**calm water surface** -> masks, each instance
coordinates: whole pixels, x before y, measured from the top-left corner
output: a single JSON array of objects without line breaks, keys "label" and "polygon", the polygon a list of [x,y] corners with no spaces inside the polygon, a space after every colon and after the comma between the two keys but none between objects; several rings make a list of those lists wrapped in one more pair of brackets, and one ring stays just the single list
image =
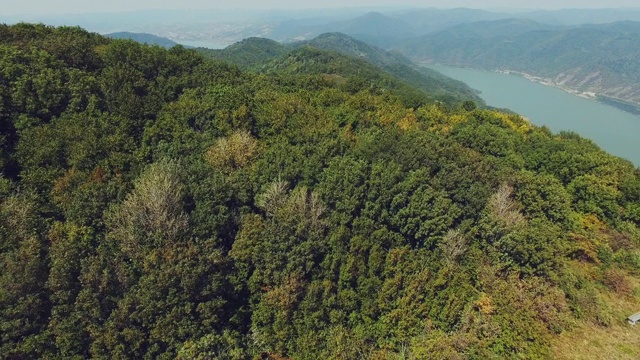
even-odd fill
[{"label": "calm water surface", "polygon": [[603,104],[567,93],[559,89],[532,82],[516,75],[504,74],[481,70],[434,65],[428,66],[455,79],[460,80],[481,92],[481,97],[491,106],[510,109],[528,118],[536,125],[545,125],[555,132],[563,130],[570,130],[592,140],[609,153],[631,160],[636,166],[640,165],[640,117]]}]

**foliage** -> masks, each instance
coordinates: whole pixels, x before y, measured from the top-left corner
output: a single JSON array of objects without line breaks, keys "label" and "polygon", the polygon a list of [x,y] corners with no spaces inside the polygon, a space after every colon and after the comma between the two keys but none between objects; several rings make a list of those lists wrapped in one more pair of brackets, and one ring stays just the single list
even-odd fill
[{"label": "foliage", "polygon": [[483,105],[483,100],[464,83],[454,80],[430,69],[418,66],[398,53],[389,52],[340,33],[325,33],[312,40],[294,43],[289,48],[272,40],[260,38],[249,38],[221,50],[197,49],[201,53],[210,58],[228,61],[244,68],[267,73],[304,73],[323,74],[329,78],[349,86],[370,86],[377,89],[381,88],[391,90],[398,94],[405,104],[412,107],[417,107],[424,104],[426,100],[436,100],[452,105],[456,105],[468,99]]},{"label": "foliage", "polygon": [[[176,46],[168,50],[124,40],[111,40],[77,29],[23,24],[0,27],[0,139],[0,358],[220,358],[224,359],[411,358],[552,358],[552,342],[563,337],[572,325],[614,327],[619,316],[614,298],[636,302],[640,260],[640,173],[629,163],[604,153],[589,141],[571,133],[556,134],[535,127],[517,115],[479,109],[469,102],[449,107],[363,61],[308,47],[295,49],[266,65],[262,74],[245,72],[232,65],[207,60],[193,51]],[[406,94],[418,94],[418,103]]]}]

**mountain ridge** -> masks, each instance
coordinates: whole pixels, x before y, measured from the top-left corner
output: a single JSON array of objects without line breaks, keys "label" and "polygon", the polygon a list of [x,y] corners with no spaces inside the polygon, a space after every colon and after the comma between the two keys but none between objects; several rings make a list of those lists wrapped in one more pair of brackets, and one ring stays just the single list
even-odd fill
[{"label": "mountain ridge", "polygon": [[[274,64],[282,61],[289,56],[288,52],[307,46],[323,50],[336,52],[357,61],[364,61],[371,65],[363,65],[361,71],[367,71],[371,76],[376,72],[370,66],[377,67],[396,79],[395,82],[403,82],[422,91],[431,98],[438,98],[448,103],[460,103],[466,100],[471,100],[481,105],[484,103],[474,90],[470,89],[466,84],[447,77],[433,70],[418,66],[402,54],[388,51],[366,43],[341,33],[325,33],[311,40],[297,42],[284,45],[268,39],[254,38],[246,39],[222,50],[198,50],[207,56],[220,60],[229,61],[245,68],[261,71],[283,67]],[[358,65],[350,64],[348,60],[328,56],[341,64],[333,67],[333,71],[347,77],[357,73]],[[402,87],[409,91],[409,87],[403,87],[398,83],[393,87]],[[284,67],[291,71],[294,67]]]}]

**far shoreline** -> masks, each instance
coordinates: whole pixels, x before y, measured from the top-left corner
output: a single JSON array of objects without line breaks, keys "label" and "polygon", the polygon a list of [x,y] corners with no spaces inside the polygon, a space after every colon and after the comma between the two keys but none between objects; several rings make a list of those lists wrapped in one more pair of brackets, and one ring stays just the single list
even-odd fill
[{"label": "far shoreline", "polygon": [[[611,97],[593,92],[584,92],[558,84],[549,78],[540,77],[526,73],[512,70],[488,70],[494,72],[512,75],[516,75],[524,78],[530,81],[546,86],[557,88],[566,92],[586,99],[593,100],[629,113],[640,116],[640,104],[638,104],[628,101]],[[479,71],[483,69],[475,69]]]},{"label": "far shoreline", "polygon": [[419,62],[418,64],[421,66],[429,67],[429,65],[444,66],[465,69],[479,70],[517,76],[521,77],[531,82],[559,89],[565,92],[585,99],[592,100],[597,102],[640,117],[640,104],[635,103],[624,100],[611,97],[593,92],[584,92],[557,84],[551,79],[540,77],[526,73],[507,69],[496,69],[492,70],[465,66],[459,66],[440,63]]}]

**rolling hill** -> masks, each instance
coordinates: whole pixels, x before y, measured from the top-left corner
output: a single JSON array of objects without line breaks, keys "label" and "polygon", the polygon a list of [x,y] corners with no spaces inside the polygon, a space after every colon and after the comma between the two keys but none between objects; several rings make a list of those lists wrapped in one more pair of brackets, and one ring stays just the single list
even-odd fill
[{"label": "rolling hill", "polygon": [[[231,62],[244,68],[262,72],[273,71],[300,72],[308,71],[309,64],[315,64],[313,71],[339,75],[346,78],[353,77],[373,79],[377,83],[382,82],[396,89],[402,89],[405,94],[412,93],[411,98],[417,96],[416,89],[423,93],[430,99],[436,99],[451,104],[471,100],[479,104],[484,104],[475,91],[463,83],[452,79],[430,69],[419,67],[406,57],[396,52],[390,52],[363,42],[341,33],[327,33],[319,36],[312,40],[283,45],[272,40],[257,38],[246,39],[222,50],[197,49],[204,55],[214,59]],[[304,56],[310,56],[309,61],[304,61]],[[297,51],[305,47],[306,51]],[[380,78],[380,69],[384,75]],[[308,48],[318,49],[313,52]]]}]

